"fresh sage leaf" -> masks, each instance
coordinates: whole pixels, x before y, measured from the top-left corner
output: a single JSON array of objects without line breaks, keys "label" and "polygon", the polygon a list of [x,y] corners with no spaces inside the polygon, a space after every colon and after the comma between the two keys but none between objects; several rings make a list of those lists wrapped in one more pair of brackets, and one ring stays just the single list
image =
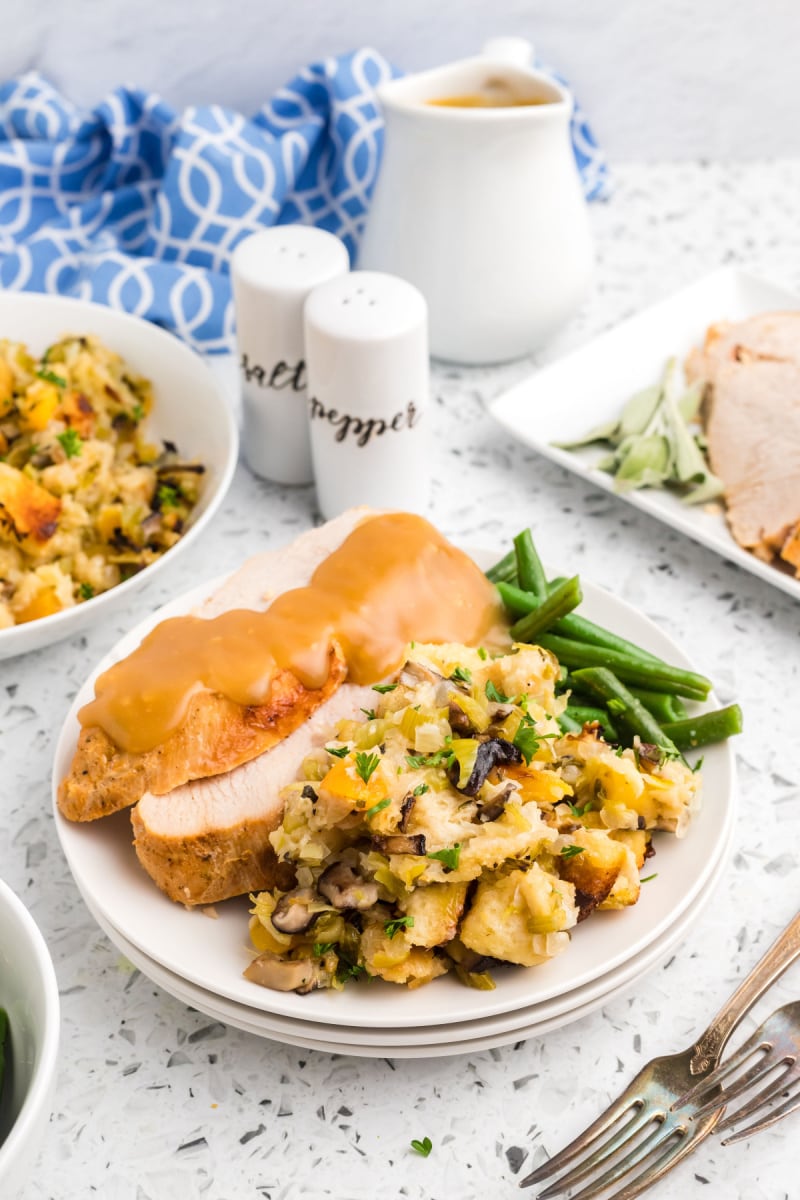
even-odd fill
[{"label": "fresh sage leaf", "polygon": [[670,462],[670,445],[667,438],[659,435],[637,438],[628,449],[616,473],[616,486],[619,491],[631,490],[660,483],[668,477]]}]

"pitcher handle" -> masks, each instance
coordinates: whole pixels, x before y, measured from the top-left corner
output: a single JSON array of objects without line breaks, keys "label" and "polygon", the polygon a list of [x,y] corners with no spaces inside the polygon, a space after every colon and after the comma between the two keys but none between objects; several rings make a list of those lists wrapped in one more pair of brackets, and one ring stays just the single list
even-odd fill
[{"label": "pitcher handle", "polygon": [[501,60],[519,67],[531,67],[534,55],[534,45],[525,38],[514,36],[503,36],[489,39],[483,46],[481,52],[483,56]]}]

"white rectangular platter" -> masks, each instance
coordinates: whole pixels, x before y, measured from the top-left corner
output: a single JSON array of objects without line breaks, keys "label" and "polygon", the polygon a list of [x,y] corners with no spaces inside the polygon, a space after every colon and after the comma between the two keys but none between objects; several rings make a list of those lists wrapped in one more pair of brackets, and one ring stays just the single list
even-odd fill
[{"label": "white rectangular platter", "polygon": [[608,451],[595,447],[566,452],[552,443],[575,440],[595,426],[618,415],[627,399],[635,392],[658,381],[668,359],[676,355],[681,362],[692,347],[703,342],[708,325],[723,320],[739,320],[766,311],[800,309],[799,296],[736,268],[726,268],[707,276],[604,333],[580,349],[524,380],[489,405],[491,414],[516,437],[555,462],[671,526],[800,600],[800,581],[741,548],[730,534],[723,513],[714,506],[689,507],[673,494],[659,488],[616,493],[613,478],[593,465]]}]

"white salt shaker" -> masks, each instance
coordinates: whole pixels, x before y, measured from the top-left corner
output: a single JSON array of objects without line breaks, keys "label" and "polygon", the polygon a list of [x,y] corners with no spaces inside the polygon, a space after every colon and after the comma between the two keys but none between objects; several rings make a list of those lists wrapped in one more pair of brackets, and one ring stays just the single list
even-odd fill
[{"label": "white salt shaker", "polygon": [[426,302],[415,286],[390,274],[357,271],[319,286],[310,294],[305,306],[305,338],[312,456],[319,508],[326,520],[354,505],[365,504],[379,508],[425,511],[429,497],[427,409],[429,393],[429,370]]},{"label": "white salt shaker", "polygon": [[285,225],[264,229],[242,240],[233,251],[231,269],[236,317],[244,428],[243,448],[248,465],[256,474],[284,484],[305,484],[313,479],[310,452],[303,336],[303,304],[315,286],[348,273],[350,261],[344,244],[334,235],[314,227]]}]

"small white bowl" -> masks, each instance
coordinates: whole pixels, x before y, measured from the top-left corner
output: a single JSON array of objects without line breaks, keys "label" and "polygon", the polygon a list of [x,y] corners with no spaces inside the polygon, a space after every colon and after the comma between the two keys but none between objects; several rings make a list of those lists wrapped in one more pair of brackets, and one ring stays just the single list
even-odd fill
[{"label": "small white bowl", "polygon": [[8,1013],[9,1029],[6,1051],[7,1058],[0,1101],[0,1195],[10,1200],[22,1190],[39,1147],[51,1112],[60,1029],[60,1005],[56,978],[49,952],[43,937],[24,905],[5,883],[0,880],[0,1005]]},{"label": "small white bowl", "polygon": [[202,359],[173,335],[146,320],[100,305],[60,296],[0,291],[0,337],[25,342],[34,354],[42,353],[47,345],[68,334],[83,335],[94,334],[153,384],[154,408],[145,428],[152,440],[169,440],[176,444],[182,458],[198,460],[207,466],[203,491],[186,534],[166,554],[128,580],[90,600],[35,621],[0,630],[0,660],[54,643],[101,619],[196,540],[219,507],[232,479],[238,456],[238,431],[234,417],[213,375]]}]

